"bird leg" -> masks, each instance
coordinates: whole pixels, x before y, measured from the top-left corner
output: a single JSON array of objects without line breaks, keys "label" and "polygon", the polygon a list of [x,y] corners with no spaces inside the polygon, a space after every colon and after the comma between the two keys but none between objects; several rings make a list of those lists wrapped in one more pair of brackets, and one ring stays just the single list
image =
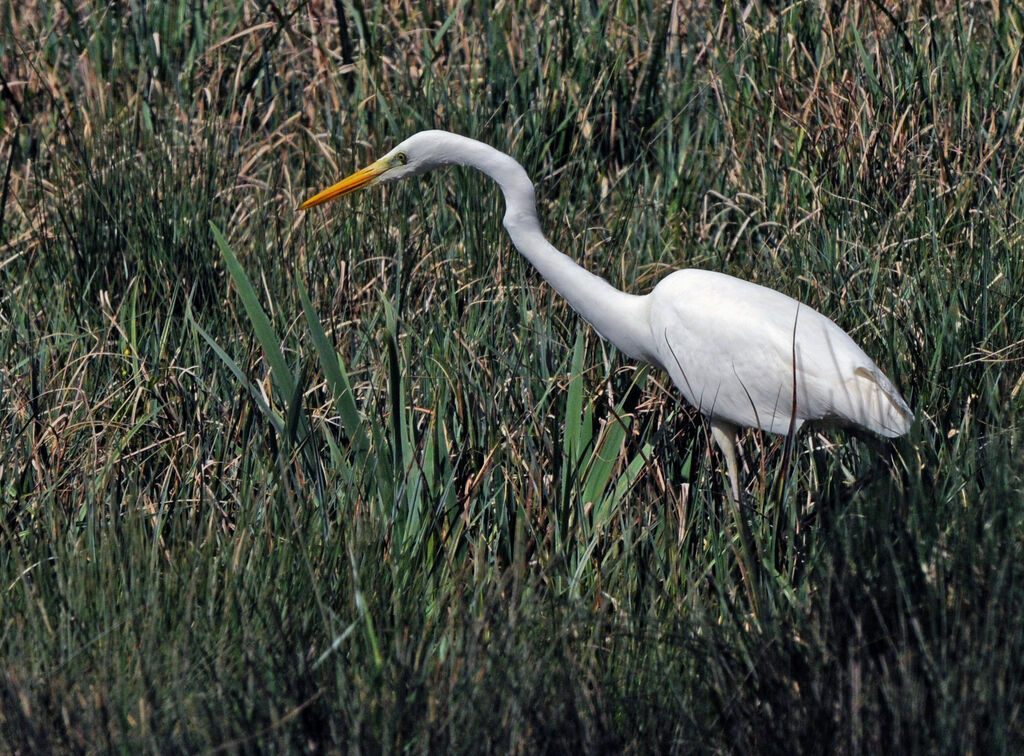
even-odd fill
[{"label": "bird leg", "polygon": [[737,427],[725,421],[717,419],[710,419],[712,436],[724,454],[731,485],[731,492],[735,502],[739,503],[738,471],[735,442],[737,431]]}]

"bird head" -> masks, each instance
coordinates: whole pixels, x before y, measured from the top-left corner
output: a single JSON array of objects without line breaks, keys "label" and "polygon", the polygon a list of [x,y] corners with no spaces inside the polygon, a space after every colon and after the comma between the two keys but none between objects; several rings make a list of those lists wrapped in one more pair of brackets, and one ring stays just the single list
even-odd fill
[{"label": "bird head", "polygon": [[431,136],[442,132],[423,131],[409,137],[389,152],[371,164],[308,199],[299,206],[299,210],[305,210],[361,189],[380,183],[385,183],[416,175],[452,162],[443,149],[438,149],[437,139]]}]

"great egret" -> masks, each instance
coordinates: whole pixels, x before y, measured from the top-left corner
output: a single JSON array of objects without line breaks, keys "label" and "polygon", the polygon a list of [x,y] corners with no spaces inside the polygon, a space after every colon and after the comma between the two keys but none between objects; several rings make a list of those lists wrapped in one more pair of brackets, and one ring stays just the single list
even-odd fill
[{"label": "great egret", "polygon": [[713,437],[725,455],[733,495],[738,502],[739,491],[735,441],[739,426],[758,428],[774,434],[796,433],[809,420],[864,428],[889,438],[907,433],[914,415],[895,387],[851,337],[826,316],[780,292],[721,273],[697,269],[679,270],[668,274],[647,295],[627,295],[551,246],[541,231],[536,207],[534,186],[524,168],[510,156],[476,140],[438,129],[415,133],[377,161],[301,203],[302,211],[368,186],[414,176],[448,164],[475,167],[497,183],[504,195],[506,207],[503,224],[516,248],[596,331],[628,356],[664,368],[688,402],[709,418]]}]

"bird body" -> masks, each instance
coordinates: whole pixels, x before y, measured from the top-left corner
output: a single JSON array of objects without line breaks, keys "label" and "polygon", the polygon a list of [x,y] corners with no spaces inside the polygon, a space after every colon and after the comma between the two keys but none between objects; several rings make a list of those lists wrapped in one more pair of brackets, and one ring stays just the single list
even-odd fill
[{"label": "bird body", "polygon": [[373,184],[396,180],[452,164],[471,166],[492,178],[502,190],[507,205],[503,223],[515,247],[598,333],[628,356],[664,368],[688,402],[710,419],[714,438],[725,453],[733,495],[739,498],[735,440],[738,427],[752,427],[776,434],[793,433],[811,421],[861,427],[890,438],[907,433],[914,415],[891,382],[848,334],[826,316],[780,292],[721,273],[697,269],[678,270],[663,278],[648,295],[632,295],[621,291],[553,247],[543,235],[536,210],[534,185],[521,165],[512,157],[476,140],[442,131],[423,131],[408,138],[379,160],[304,202],[299,208],[307,209]]},{"label": "bird body", "polygon": [[889,438],[907,432],[912,413],[888,379],[847,333],[826,316],[780,292],[724,274],[706,270],[688,269],[674,272],[662,280],[650,294],[650,324],[661,367],[667,371],[688,402],[710,417],[717,417],[738,426],[759,428],[778,435],[797,431],[807,420],[857,425]]}]

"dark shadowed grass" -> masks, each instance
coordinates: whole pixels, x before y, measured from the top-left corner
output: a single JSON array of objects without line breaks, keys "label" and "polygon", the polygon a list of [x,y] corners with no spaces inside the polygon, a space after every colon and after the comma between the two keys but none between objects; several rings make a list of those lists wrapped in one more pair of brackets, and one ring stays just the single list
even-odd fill
[{"label": "dark shadowed grass", "polygon": [[[1014,751],[1022,746],[1024,487],[1021,417],[1024,394],[1020,12],[957,6],[685,5],[635,4],[311,4],[4,5],[0,23],[3,213],[0,224],[0,741],[8,751],[398,750],[467,751]],[[638,369],[601,342],[512,250],[501,227],[501,195],[480,176],[459,168],[298,215],[297,202],[425,126],[477,136],[517,156],[537,182],[541,213],[552,242],[626,290],[646,291],[670,269],[689,265],[725,271],[788,292],[836,319],[899,385],[919,416],[907,438],[892,443],[840,431],[804,434],[793,443],[751,432],[743,440],[744,503],[729,507],[721,463],[702,422],[655,369]]]}]

